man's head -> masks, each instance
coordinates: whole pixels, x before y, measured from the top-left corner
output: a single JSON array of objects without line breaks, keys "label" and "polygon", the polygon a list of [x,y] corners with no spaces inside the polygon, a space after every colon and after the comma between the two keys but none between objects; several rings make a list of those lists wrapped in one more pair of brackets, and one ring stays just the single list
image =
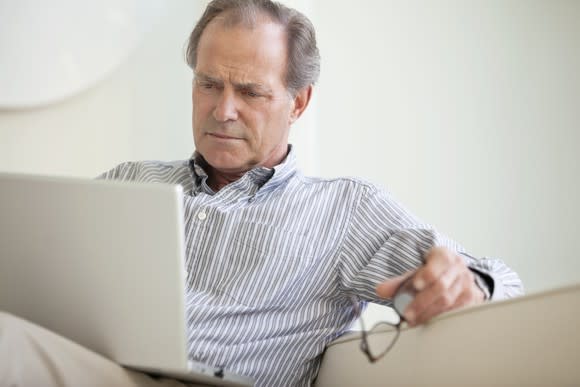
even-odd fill
[{"label": "man's head", "polygon": [[223,18],[226,26],[233,27],[241,25],[248,28],[254,27],[261,16],[265,16],[275,23],[280,25],[284,28],[288,61],[284,76],[285,84],[292,96],[299,90],[316,83],[320,70],[320,56],[317,48],[314,28],[309,20],[301,13],[276,2],[268,0],[214,0],[209,3],[204,13],[196,25],[190,36],[186,53],[187,64],[195,71],[198,55],[198,48],[200,39],[207,25],[215,18],[219,16]]},{"label": "man's head", "polygon": [[191,34],[187,50],[187,61],[194,71],[193,100],[193,130],[196,147],[212,167],[223,173],[240,174],[256,166],[272,166],[280,162],[286,155],[289,127],[302,113],[309,102],[312,86],[316,82],[319,72],[319,56],[313,27],[306,17],[294,10],[268,0],[214,0],[208,6]]}]

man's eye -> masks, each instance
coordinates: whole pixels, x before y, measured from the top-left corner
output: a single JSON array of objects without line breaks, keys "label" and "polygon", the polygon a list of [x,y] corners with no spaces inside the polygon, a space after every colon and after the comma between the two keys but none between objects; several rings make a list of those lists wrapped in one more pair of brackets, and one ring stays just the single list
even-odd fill
[{"label": "man's eye", "polygon": [[247,90],[243,91],[243,94],[247,96],[252,98],[256,98],[261,96],[261,94],[255,92],[250,90]]},{"label": "man's eye", "polygon": [[217,89],[217,85],[213,82],[210,81],[197,79],[196,82],[197,86],[202,90],[206,90],[210,91],[216,89]]}]

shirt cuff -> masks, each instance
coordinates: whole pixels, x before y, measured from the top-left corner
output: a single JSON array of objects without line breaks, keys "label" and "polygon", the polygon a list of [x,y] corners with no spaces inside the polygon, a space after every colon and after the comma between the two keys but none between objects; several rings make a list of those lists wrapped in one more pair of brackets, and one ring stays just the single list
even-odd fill
[{"label": "shirt cuff", "polygon": [[492,276],[477,269],[470,267],[468,268],[473,272],[474,276],[475,283],[478,287],[484,294],[484,300],[491,300],[494,295],[495,282]]}]

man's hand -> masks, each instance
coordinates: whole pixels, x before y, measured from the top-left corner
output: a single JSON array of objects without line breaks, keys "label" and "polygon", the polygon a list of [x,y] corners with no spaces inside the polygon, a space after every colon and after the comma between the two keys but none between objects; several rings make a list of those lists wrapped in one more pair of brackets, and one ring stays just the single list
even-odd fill
[{"label": "man's hand", "polygon": [[484,294],[474,281],[474,275],[466,265],[463,259],[456,253],[444,247],[435,247],[428,251],[425,257],[425,264],[414,272],[408,273],[384,282],[378,285],[376,291],[381,298],[392,298],[401,283],[414,273],[413,284],[417,294],[404,313],[405,320],[412,326],[424,323],[436,315],[456,308],[481,303],[484,299]]}]

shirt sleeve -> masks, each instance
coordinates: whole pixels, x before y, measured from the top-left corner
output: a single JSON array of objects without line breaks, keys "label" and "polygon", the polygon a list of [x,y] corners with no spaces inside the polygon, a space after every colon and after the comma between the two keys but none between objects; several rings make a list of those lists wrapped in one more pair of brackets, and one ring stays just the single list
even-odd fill
[{"label": "shirt sleeve", "polygon": [[499,259],[485,258],[479,259],[468,254],[458,243],[436,231],[433,227],[421,221],[393,199],[386,192],[367,184],[347,224],[345,234],[338,258],[337,265],[339,285],[343,291],[360,297],[367,301],[390,305],[390,300],[379,299],[374,290],[379,283],[417,268],[423,263],[425,253],[433,247],[442,246],[460,254],[475,274],[483,277],[490,290],[491,299],[495,300],[513,297],[523,294],[523,285],[518,275]]},{"label": "shirt sleeve", "polygon": [[97,176],[96,179],[105,180],[115,180],[132,181],[136,179],[138,171],[138,165],[134,162],[124,162],[109,170]]}]

